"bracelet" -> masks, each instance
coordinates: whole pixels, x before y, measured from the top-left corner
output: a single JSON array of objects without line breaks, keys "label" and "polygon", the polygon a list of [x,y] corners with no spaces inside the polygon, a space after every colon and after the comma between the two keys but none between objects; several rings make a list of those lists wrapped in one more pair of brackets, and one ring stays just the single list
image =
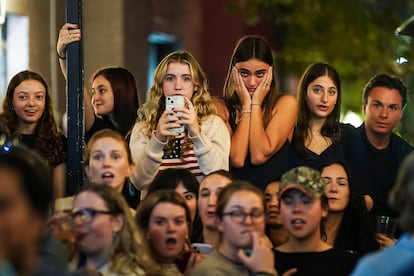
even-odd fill
[{"label": "bracelet", "polygon": [[240,117],[236,120],[236,124],[237,124],[242,120],[246,118],[250,118],[250,116],[244,116],[240,115]]},{"label": "bracelet", "polygon": [[251,110],[241,110],[240,113],[240,115],[244,113],[251,113]]},{"label": "bracelet", "polygon": [[58,52],[57,54],[58,58],[64,60],[66,59],[66,55],[65,57],[60,56]]},{"label": "bracelet", "polygon": [[261,106],[261,104],[257,103],[251,103],[252,108],[254,106]]}]

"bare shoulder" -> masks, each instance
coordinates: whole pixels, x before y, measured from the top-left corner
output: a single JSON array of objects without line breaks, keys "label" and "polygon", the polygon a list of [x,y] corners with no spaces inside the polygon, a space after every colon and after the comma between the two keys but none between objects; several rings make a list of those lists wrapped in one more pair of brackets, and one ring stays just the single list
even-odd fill
[{"label": "bare shoulder", "polygon": [[287,104],[292,105],[297,105],[297,101],[296,97],[290,94],[282,94],[278,99],[276,103],[276,106],[280,104],[283,105]]},{"label": "bare shoulder", "polygon": [[295,96],[288,94],[284,94],[280,96],[276,102],[273,109],[273,114],[277,113],[278,110],[285,110],[283,111],[289,110],[294,113],[296,113],[298,108],[297,100]]},{"label": "bare shoulder", "polygon": [[226,105],[224,99],[220,96],[211,96],[211,98],[213,102],[216,107],[216,108],[223,107],[221,108],[226,108]]},{"label": "bare shoulder", "polygon": [[223,98],[218,96],[212,96],[212,100],[215,106],[216,110],[216,115],[221,118],[230,132],[231,134],[232,132],[231,127],[228,120],[229,120],[229,112]]},{"label": "bare shoulder", "polygon": [[223,98],[219,96],[213,96],[211,97],[214,105],[215,105],[217,113],[218,116],[224,118],[228,118],[228,112],[227,107]]}]

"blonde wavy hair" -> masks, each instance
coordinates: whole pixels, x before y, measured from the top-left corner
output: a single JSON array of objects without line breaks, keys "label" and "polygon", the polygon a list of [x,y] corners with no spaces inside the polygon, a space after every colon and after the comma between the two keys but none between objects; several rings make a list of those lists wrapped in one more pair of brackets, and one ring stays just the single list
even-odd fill
[{"label": "blonde wavy hair", "polygon": [[149,96],[147,100],[138,111],[138,116],[137,120],[143,124],[143,132],[149,137],[151,136],[151,132],[156,129],[158,121],[165,109],[165,98],[162,86],[167,70],[169,64],[176,62],[188,65],[196,89],[191,99],[195,109],[199,123],[200,123],[210,115],[216,113],[215,108],[208,91],[208,85],[206,76],[200,65],[192,55],[192,54],[186,51],[177,51],[169,54],[157,65],[154,74],[153,84],[149,91]]},{"label": "blonde wavy hair", "polygon": [[122,215],[124,222],[122,229],[118,232],[114,238],[112,248],[112,252],[109,258],[109,271],[118,275],[142,275],[141,270],[145,272],[145,275],[160,275],[161,273],[160,267],[153,258],[148,244],[146,239],[144,238],[142,230],[136,224],[131,211],[122,195],[112,187],[105,185],[90,184],[83,187],[79,193],[86,192],[90,192],[94,193],[103,199],[107,208],[114,216],[118,215]]}]

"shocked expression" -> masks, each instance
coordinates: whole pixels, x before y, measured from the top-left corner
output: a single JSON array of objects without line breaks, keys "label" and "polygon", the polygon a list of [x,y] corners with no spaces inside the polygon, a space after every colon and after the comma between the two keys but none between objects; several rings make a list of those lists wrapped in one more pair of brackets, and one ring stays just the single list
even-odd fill
[{"label": "shocked expression", "polygon": [[103,137],[95,141],[91,146],[90,153],[91,151],[89,163],[85,170],[90,181],[96,184],[103,184],[111,186],[121,192],[125,181],[125,179],[131,175],[134,166],[128,162],[128,154],[123,143],[111,137]]}]

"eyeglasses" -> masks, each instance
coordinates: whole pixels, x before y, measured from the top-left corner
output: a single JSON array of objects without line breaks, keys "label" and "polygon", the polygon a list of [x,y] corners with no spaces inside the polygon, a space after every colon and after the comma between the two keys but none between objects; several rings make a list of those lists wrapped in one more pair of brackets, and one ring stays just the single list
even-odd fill
[{"label": "eyeglasses", "polygon": [[92,222],[97,215],[113,215],[114,213],[110,211],[98,210],[97,210],[90,208],[83,208],[85,209],[81,209],[72,211],[71,215],[73,220],[75,220],[78,216],[80,219],[83,223],[88,223]]},{"label": "eyeglasses", "polygon": [[263,221],[264,217],[264,212],[260,210],[253,210],[252,212],[248,213],[245,212],[241,210],[234,210],[236,211],[226,212],[228,213],[223,213],[223,216],[230,216],[231,220],[235,223],[244,223],[246,219],[247,216],[251,216],[250,217],[253,223],[258,223]]}]

